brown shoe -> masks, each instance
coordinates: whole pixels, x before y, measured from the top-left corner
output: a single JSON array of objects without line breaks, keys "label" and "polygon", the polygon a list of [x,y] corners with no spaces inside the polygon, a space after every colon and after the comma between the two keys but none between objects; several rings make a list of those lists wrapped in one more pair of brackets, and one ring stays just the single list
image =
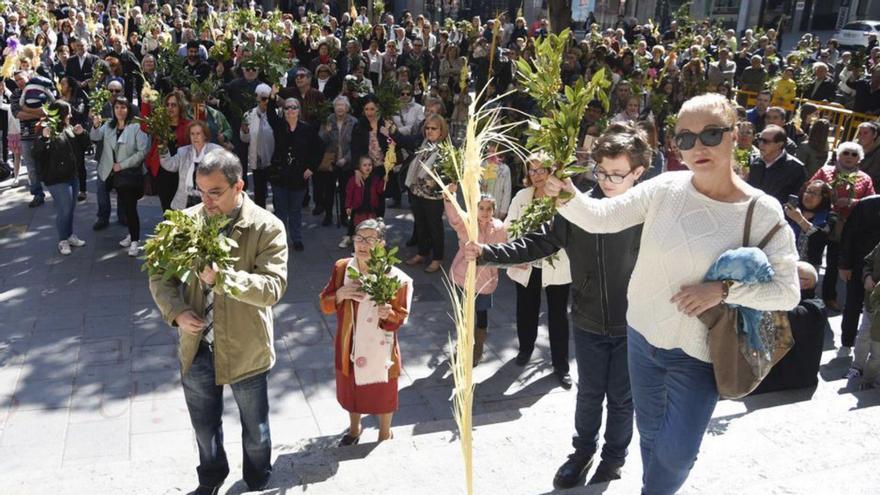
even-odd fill
[{"label": "brown shoe", "polygon": [[484,348],[484,344],[487,337],[487,328],[477,328],[476,327],[474,337],[473,364],[474,367],[478,365],[481,361],[483,354]]},{"label": "brown shoe", "polygon": [[405,264],[406,263],[408,265],[413,266],[421,264],[426,260],[426,257],[420,255],[416,255],[406,260]]},{"label": "brown shoe", "polygon": [[433,273],[439,271],[442,267],[442,265],[440,261],[436,260],[434,260],[424,270],[427,273]]}]

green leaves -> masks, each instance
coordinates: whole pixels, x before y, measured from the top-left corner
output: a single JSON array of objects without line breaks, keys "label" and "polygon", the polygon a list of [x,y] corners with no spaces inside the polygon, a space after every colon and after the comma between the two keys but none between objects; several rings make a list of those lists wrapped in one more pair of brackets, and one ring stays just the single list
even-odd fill
[{"label": "green leaves", "polygon": [[[529,123],[527,148],[534,151],[542,151],[549,155],[549,161],[543,165],[550,169],[557,178],[568,178],[587,171],[582,167],[574,166],[581,120],[590,101],[597,98],[607,110],[610,104],[608,94],[611,84],[603,67],[595,72],[589,81],[579,79],[571,86],[564,86],[561,77],[561,65],[571,32],[567,28],[558,35],[550,34],[542,40],[536,40],[534,68],[524,59],[517,60],[518,75],[526,91],[537,101],[541,111],[541,116],[532,118]],[[509,230],[512,237],[517,238],[525,233],[536,229],[555,215],[556,210],[555,201],[551,198],[542,198],[533,201],[526,209],[521,217],[512,223]]]},{"label": "green leaves", "polygon": [[393,266],[401,262],[396,256],[398,250],[397,246],[387,251],[381,244],[372,248],[370,258],[367,262],[367,273],[361,273],[352,267],[348,267],[348,276],[353,280],[361,281],[361,290],[369,296],[377,306],[391,302],[402,285],[402,281],[389,275]]},{"label": "green leaves", "polygon": [[221,286],[225,292],[236,296],[243,288],[223,275],[232,268],[237,258],[231,256],[231,251],[238,246],[236,242],[225,235],[223,231],[230,219],[223,215],[209,217],[201,214],[189,215],[182,211],[170,210],[165,212],[165,220],[157,225],[154,235],[146,242],[144,249],[144,263],[141,268],[151,276],[160,276],[166,281],[176,278],[182,282],[190,284],[199,283],[198,274],[207,266],[218,272],[216,285]]},{"label": "green leaves", "polygon": [[60,117],[58,108],[52,108],[46,103],[42,108],[46,116],[44,120],[46,127],[50,129],[51,133],[50,139],[63,130],[63,123]]},{"label": "green leaves", "polygon": [[143,124],[148,134],[159,143],[165,145],[176,142],[176,136],[172,128],[170,116],[166,105],[156,105],[152,107],[150,115],[138,117],[134,120],[140,124]]},{"label": "green leaves", "polygon": [[400,99],[400,90],[396,80],[392,78],[386,78],[379,86],[376,91],[376,95],[379,101],[380,117],[389,119],[393,116],[398,114],[401,106]]}]

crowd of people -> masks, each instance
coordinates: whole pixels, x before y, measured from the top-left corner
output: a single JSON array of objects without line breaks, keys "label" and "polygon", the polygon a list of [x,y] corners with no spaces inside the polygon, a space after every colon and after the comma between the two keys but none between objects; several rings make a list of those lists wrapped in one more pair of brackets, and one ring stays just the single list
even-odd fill
[{"label": "crowd of people", "polygon": [[[636,420],[641,439],[645,493],[674,493],[685,482],[718,397],[703,325],[695,316],[719,302],[789,312],[797,344],[757,392],[816,385],[827,310],[843,312],[841,355],[855,354],[847,377],[872,388],[880,372],[877,330],[872,327],[880,216],[874,185],[880,178],[880,122],[867,122],[830,149],[834,127],[815,103],[840,104],[861,113],[880,114],[880,46],[871,38],[867,52],[849,52],[806,35],[784,54],[776,30],[735,32],[679,16],[667,26],[621,22],[607,28],[590,25],[584,38],[570,42],[560,63],[564,86],[606,70],[609,98],[590,101],[580,122],[576,159],[591,171],[564,183],[554,176],[541,149],[523,157],[493,143],[484,164],[478,238],[469,242],[456,213],[427,169],[441,167],[443,142],[462,143],[472,100],[498,107],[508,123],[539,113],[536,102],[517,79],[517,61],[535,62],[536,43],[548,35],[548,23],[504,13],[488,21],[378,12],[371,20],[365,6],[339,12],[336,2],[285,2],[280,11],[219,1],[110,3],[9,2],[0,19],[4,97],[2,162],[12,161],[13,186],[28,182],[31,208],[42,206],[47,188],[57,213],[58,251],[67,256],[89,236],[73,233],[73,210],[92,194],[98,195],[94,231],[109,228],[115,191],[118,222],[128,228],[119,244],[132,257],[143,247],[138,204],[144,195],[157,195],[161,208],[229,215],[254,240],[234,274],[247,288],[236,296],[154,277],[150,287],[167,322],[181,329],[183,383],[200,451],[199,493],[214,493],[228,473],[213,382],[231,385],[243,417],[246,481],[251,488],[263,487],[271,470],[265,375],[273,364],[271,308],[286,288],[287,246],[304,252],[303,216],[311,212],[323,226],[346,226],[339,248],[354,250],[354,257],[340,259],[320,299],[323,311],[337,314],[336,359],[338,399],[352,419],[341,444],[359,442],[361,413],[380,415],[380,440],[389,439],[401,361],[396,332],[409,315],[412,290],[406,283],[391,303],[371,307],[346,269],[365,271],[372,247],[383,244],[386,209],[410,208],[413,220],[408,266],[438,273],[446,262],[444,213],[460,241],[452,266],[453,282],[461,284],[465,260],[479,259],[474,365],[480,364],[500,265],[516,286],[517,365],[531,361],[538,332],[542,292],[546,297],[552,366],[561,387],[570,388],[569,343],[572,334],[579,376],[573,451],[553,480],[560,489],[582,483],[596,455],[604,402],[608,413],[602,460],[590,482],[619,479]],[[747,207],[756,209],[754,231],[764,233],[779,221],[789,224],[765,248],[776,275],[766,284],[702,283],[705,272],[723,250],[738,245]],[[550,224],[508,243],[508,230],[535,198],[555,198],[563,191],[572,197]],[[385,370],[352,362],[353,347],[367,328],[390,335],[391,361]],[[231,321],[211,316],[214,305],[248,309]],[[240,335],[232,326],[253,327],[268,339]],[[846,283],[845,303],[838,303],[838,279]],[[217,274],[209,269],[199,277],[210,287]],[[526,145],[527,131],[519,127],[512,135]],[[369,307],[377,316],[370,326],[363,317]],[[379,376],[363,382],[358,372]],[[815,289],[824,266],[820,297]],[[258,226],[273,235],[256,236]]]}]

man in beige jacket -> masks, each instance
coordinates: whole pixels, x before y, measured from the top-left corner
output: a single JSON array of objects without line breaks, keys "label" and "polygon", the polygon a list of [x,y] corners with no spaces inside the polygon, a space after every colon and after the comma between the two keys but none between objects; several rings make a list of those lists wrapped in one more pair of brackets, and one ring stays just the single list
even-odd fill
[{"label": "man in beige jacket", "polygon": [[175,278],[164,280],[160,274],[150,278],[150,290],[166,322],[178,328],[180,335],[179,353],[185,398],[197,439],[200,461],[198,468],[199,487],[190,494],[216,494],[230,471],[224,449],[221,419],[223,408],[223,385],[230,385],[240,413],[243,432],[243,479],[251,490],[259,490],[266,486],[271,472],[271,440],[268,421],[267,377],[274,363],[272,306],[278,302],[286,289],[288,251],[284,227],[276,217],[257,205],[243,192],[242,167],[237,157],[226,150],[215,150],[207,155],[197,170],[196,183],[204,202],[184,211],[192,215],[226,215],[231,219],[226,234],[239,245],[231,253],[236,260],[232,269],[222,271],[222,276],[241,290],[235,295],[226,293],[221,285],[215,285],[218,273],[209,267],[200,272],[200,284],[186,284]]}]

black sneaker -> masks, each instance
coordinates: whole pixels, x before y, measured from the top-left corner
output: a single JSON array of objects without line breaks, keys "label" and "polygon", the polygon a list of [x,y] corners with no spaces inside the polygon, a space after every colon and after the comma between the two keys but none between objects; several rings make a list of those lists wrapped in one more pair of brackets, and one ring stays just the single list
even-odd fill
[{"label": "black sneaker", "polygon": [[32,208],[38,207],[44,204],[45,202],[44,198],[42,197],[35,196],[28,205],[31,209]]},{"label": "black sneaker", "polygon": [[332,214],[328,211],[325,215],[323,220],[321,224],[323,226],[328,226],[332,225],[333,221]]},{"label": "black sneaker", "polygon": [[188,493],[187,495],[217,495],[222,484],[222,483],[212,487],[203,485],[199,485],[196,489]]},{"label": "black sneaker", "polygon": [[531,357],[532,352],[520,351],[515,359],[515,363],[519,366],[525,366],[529,361]]},{"label": "black sneaker", "polygon": [[553,486],[557,489],[567,489],[582,485],[593,462],[593,456],[581,453],[576,451],[568,456],[568,460],[557,470],[553,480]]},{"label": "black sneaker", "polygon": [[304,251],[304,245],[303,243],[299,241],[295,241],[293,244],[293,246],[294,250],[299,252]]},{"label": "black sneaker", "polygon": [[105,219],[99,219],[93,224],[92,229],[95,231],[99,231],[104,229],[108,227],[109,225],[109,221]]},{"label": "black sneaker", "polygon": [[554,375],[555,374],[562,388],[567,390],[572,388],[572,379],[569,372],[558,371],[554,371]]},{"label": "black sneaker", "polygon": [[591,485],[608,482],[621,479],[621,473],[622,465],[615,465],[601,461],[596,471],[587,484]]}]

